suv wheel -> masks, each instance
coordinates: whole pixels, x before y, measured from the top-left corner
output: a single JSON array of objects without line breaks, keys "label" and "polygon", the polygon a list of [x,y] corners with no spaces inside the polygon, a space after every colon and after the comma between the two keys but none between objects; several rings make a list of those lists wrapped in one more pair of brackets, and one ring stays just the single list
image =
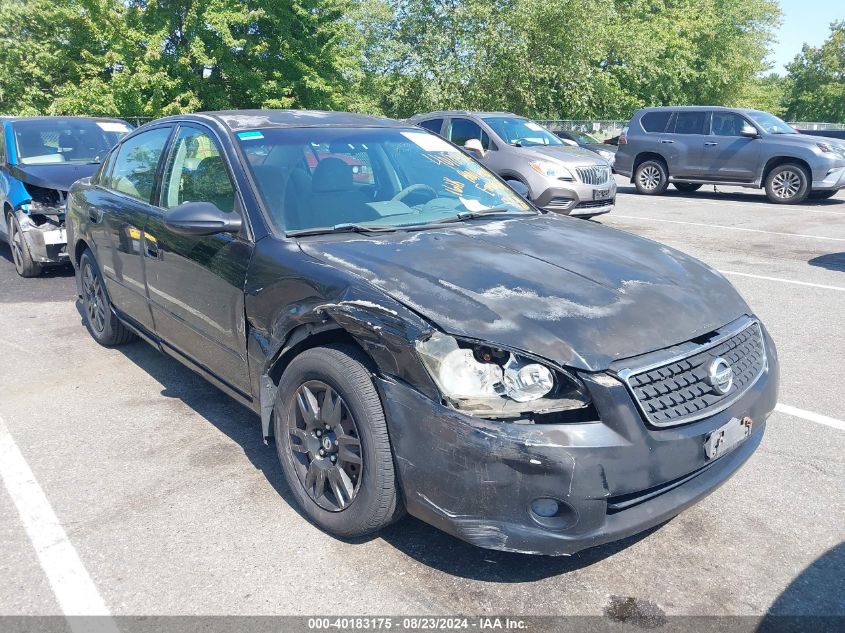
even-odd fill
[{"label": "suv wheel", "polygon": [[337,345],[310,349],[293,359],[281,377],[274,408],[274,433],[277,452],[287,483],[299,505],[313,522],[330,533],[343,538],[359,537],[376,532],[398,518],[404,512],[399,496],[383,407],[365,364],[367,360],[360,351],[350,346]]},{"label": "suv wheel", "polygon": [[110,302],[104,285],[102,276],[91,252],[86,250],[81,257],[76,273],[80,277],[81,283],[85,325],[92,337],[101,345],[109,347],[122,345],[132,340],[134,336],[118,319],[112,311]]},{"label": "suv wheel", "polygon": [[805,168],[797,164],[787,163],[776,167],[770,171],[765,180],[765,188],[767,196],[771,202],[779,204],[797,204],[803,202],[810,193],[810,178]]},{"label": "suv wheel", "polygon": [[658,195],[664,193],[668,186],[668,172],[664,163],[657,160],[647,160],[640,164],[635,171],[634,178],[635,185],[639,194],[652,195]]},{"label": "suv wheel", "polygon": [[9,212],[7,220],[7,233],[16,272],[22,277],[27,278],[32,278],[38,276],[42,271],[41,265],[33,260],[26,240],[21,230],[20,225],[13,212]]},{"label": "suv wheel", "polygon": [[701,188],[702,185],[697,183],[679,182],[675,182],[673,185],[675,189],[681,192],[686,193],[691,193],[696,191]]}]

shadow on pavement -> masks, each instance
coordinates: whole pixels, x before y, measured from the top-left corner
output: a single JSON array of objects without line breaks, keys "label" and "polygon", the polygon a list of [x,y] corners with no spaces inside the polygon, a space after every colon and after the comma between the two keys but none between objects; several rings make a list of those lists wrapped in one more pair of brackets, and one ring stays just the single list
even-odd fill
[{"label": "shadow on pavement", "polygon": [[[657,196],[640,196],[644,198],[658,199],[663,198],[683,198],[693,200],[697,199],[712,200],[724,202],[753,202],[772,205],[768,199],[762,189],[750,188],[743,191],[727,190],[721,189],[717,186],[715,192],[712,185],[704,185],[697,191],[690,193],[679,192],[671,184],[664,194]],[[803,206],[824,207],[835,207],[845,205],[845,194],[840,194],[829,199],[821,200],[806,199],[801,205],[795,205],[799,208]],[[629,183],[618,184],[617,193],[639,195],[634,185]],[[792,205],[781,205],[787,210]]]},{"label": "shadow on pavement", "polygon": [[[411,517],[407,517],[374,536],[355,540],[342,540],[353,545],[378,537],[416,561],[454,576],[490,582],[513,583],[538,580],[579,569],[611,556],[646,537],[660,526],[616,543],[594,548],[570,557],[544,557],[485,550],[463,542]],[[261,437],[259,417],[233,400],[174,359],[161,353],[144,342],[137,342],[117,349],[161,384],[163,397],[179,399],[238,444],[254,467],[262,472],[278,494],[305,520],[286,483],[274,447],[265,445]]]},{"label": "shadow on pavement", "polygon": [[808,263],[812,266],[818,267],[833,271],[845,272],[845,252],[822,255],[809,260]]},{"label": "shadow on pavement", "polygon": [[770,607],[757,629],[758,633],[779,633],[783,631],[842,631],[845,623],[845,566],[845,541],[829,550],[802,571],[778,597]]}]

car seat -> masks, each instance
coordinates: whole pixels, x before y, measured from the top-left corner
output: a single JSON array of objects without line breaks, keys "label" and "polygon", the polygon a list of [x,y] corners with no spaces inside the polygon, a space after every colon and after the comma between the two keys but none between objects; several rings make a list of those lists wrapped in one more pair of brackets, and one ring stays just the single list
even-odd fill
[{"label": "car seat", "polygon": [[342,223],[354,223],[377,219],[381,216],[376,211],[367,205],[368,200],[366,195],[354,186],[352,167],[339,158],[328,157],[320,161],[313,173],[310,196],[308,196],[302,211],[301,224],[302,228],[332,226]]}]

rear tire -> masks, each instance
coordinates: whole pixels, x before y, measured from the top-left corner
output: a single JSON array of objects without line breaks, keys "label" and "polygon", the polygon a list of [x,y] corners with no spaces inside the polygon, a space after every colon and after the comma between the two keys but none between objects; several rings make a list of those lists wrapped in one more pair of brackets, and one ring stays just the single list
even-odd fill
[{"label": "rear tire", "polygon": [[99,268],[91,252],[86,250],[83,254],[76,272],[80,279],[80,284],[82,288],[82,301],[85,325],[92,337],[100,344],[107,347],[113,347],[122,345],[134,339],[134,334],[123,325],[115,315],[112,309]]},{"label": "rear tire", "polygon": [[33,278],[39,276],[42,271],[41,265],[33,260],[27,243],[14,212],[9,212],[7,219],[7,233],[16,272],[22,277],[27,278]]},{"label": "rear tire", "polygon": [[368,360],[358,349],[346,345],[334,345],[306,350],[291,361],[280,380],[274,407],[274,434],[277,453],[289,488],[306,515],[323,530],[342,538],[353,538],[375,533],[400,517],[405,512],[399,494],[383,407],[366,365]]},{"label": "rear tire", "polygon": [[696,191],[701,188],[702,185],[697,183],[675,182],[673,185],[675,189],[681,192],[686,193],[691,193]]},{"label": "rear tire", "polygon": [[833,190],[831,191],[813,191],[808,195],[809,199],[818,200],[828,199],[834,197],[838,192],[838,190]]},{"label": "rear tire", "polygon": [[799,204],[807,198],[810,192],[810,177],[805,168],[795,163],[788,163],[778,166],[771,170],[765,180],[765,191],[770,201],[776,204]]},{"label": "rear tire", "polygon": [[659,195],[664,193],[668,186],[668,171],[666,166],[662,161],[656,160],[647,160],[640,164],[636,169],[634,175],[634,183],[638,192],[645,195]]}]

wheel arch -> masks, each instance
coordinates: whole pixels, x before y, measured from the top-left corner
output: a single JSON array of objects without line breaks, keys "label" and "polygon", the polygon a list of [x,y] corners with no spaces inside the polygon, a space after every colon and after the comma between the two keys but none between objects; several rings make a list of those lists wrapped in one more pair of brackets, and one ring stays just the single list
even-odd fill
[{"label": "wheel arch", "polygon": [[666,169],[667,174],[669,174],[668,162],[664,156],[656,152],[650,151],[646,151],[638,153],[634,160],[632,168],[630,182],[634,182],[635,174],[638,167],[644,162],[651,160],[661,161]]},{"label": "wheel arch", "polygon": [[414,330],[396,328],[397,316],[358,306],[335,306],[321,306],[313,312],[314,319],[297,325],[278,338],[281,342],[275,346],[277,351],[269,355],[259,378],[259,408],[261,417],[263,438],[267,443],[273,434],[272,417],[279,381],[285,370],[296,357],[309,349],[334,344],[346,344],[360,351],[367,369],[375,379],[395,378],[412,384],[421,391],[436,395],[436,389],[427,374],[423,377],[409,367],[408,352],[413,352],[413,340],[420,334]]},{"label": "wheel arch", "polygon": [[808,186],[812,190],[812,182],[813,174],[812,169],[806,160],[793,156],[787,156],[783,155],[773,157],[768,160],[763,169],[760,180],[760,186],[764,188],[767,179],[772,170],[782,165],[789,164],[797,164],[805,169],[809,178]]}]

